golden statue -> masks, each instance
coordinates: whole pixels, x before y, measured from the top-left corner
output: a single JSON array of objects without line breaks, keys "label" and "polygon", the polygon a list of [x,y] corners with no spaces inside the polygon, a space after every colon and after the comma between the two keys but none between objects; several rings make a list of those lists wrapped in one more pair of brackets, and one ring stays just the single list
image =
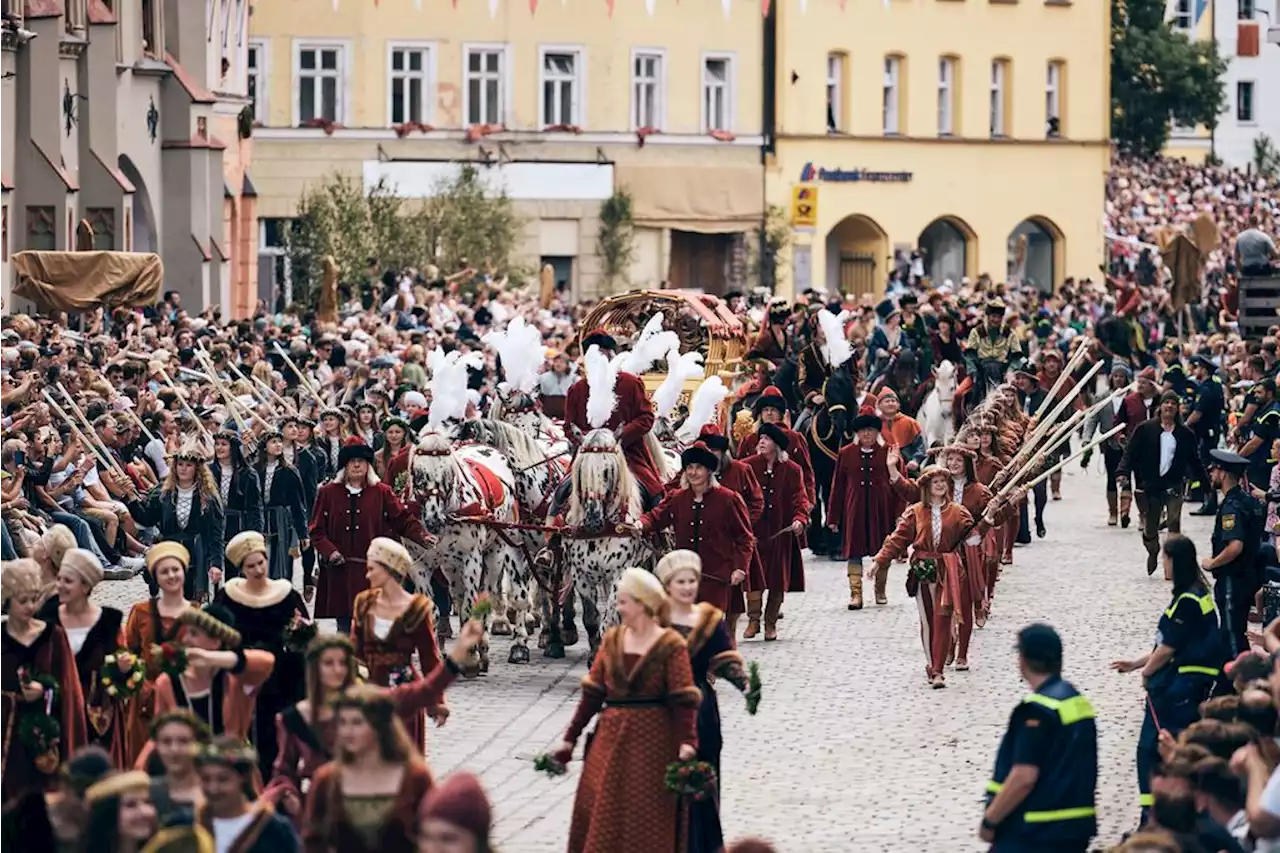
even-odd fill
[{"label": "golden statue", "polygon": [[337,311],[338,307],[338,280],[340,269],[332,255],[326,255],[323,260],[324,276],[319,298],[317,318],[321,323],[337,323],[338,319]]}]

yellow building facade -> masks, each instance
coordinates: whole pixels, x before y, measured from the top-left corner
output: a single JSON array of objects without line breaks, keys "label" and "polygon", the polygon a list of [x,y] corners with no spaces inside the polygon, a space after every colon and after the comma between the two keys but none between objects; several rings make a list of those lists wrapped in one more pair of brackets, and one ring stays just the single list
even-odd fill
[{"label": "yellow building facade", "polygon": [[1050,0],[783,0],[777,5],[775,26],[776,74],[765,86],[774,90],[776,141],[765,162],[769,202],[790,211],[795,228],[787,285],[798,292],[810,286],[855,293],[881,293],[886,275],[919,247],[925,271],[936,284],[980,275],[1052,288],[1069,276],[1097,276],[1104,243],[1102,215],[1109,156],[1109,13],[1107,4]]},{"label": "yellow building facade", "polygon": [[[463,161],[477,164],[490,185],[508,192],[525,224],[517,262],[552,266],[557,280],[577,298],[594,298],[631,287],[684,286],[719,292],[747,284],[748,243],[762,223],[765,189],[760,163],[762,138],[763,18],[757,0],[686,2],[671,0],[434,0],[295,0],[255,5],[250,45],[256,115],[254,176],[263,233],[260,275],[288,278],[279,236],[305,187],[336,171],[363,178],[367,185],[384,178],[407,198],[424,198]],[[629,274],[607,282],[596,247],[601,204],[620,188],[630,193],[637,241]]]}]

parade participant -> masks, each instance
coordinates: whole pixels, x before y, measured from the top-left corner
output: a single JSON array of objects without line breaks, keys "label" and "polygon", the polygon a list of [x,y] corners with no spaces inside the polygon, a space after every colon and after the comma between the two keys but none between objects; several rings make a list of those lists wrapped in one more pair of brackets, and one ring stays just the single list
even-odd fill
[{"label": "parade participant", "polygon": [[232,853],[300,853],[299,840],[290,823],[275,812],[270,803],[253,797],[254,777],[258,763],[256,752],[235,736],[228,735],[215,738],[197,753],[196,762],[204,801],[195,813],[195,823],[205,829],[214,839],[216,850]]},{"label": "parade participant", "polygon": [[1163,518],[1171,535],[1180,533],[1184,487],[1188,472],[1194,472],[1199,465],[1196,453],[1196,439],[1192,432],[1180,422],[1178,397],[1174,392],[1166,391],[1161,395],[1157,416],[1139,425],[1128,440],[1118,470],[1119,480],[1126,481],[1132,472],[1136,487],[1135,493],[1143,523],[1141,534],[1148,556],[1146,573],[1150,576],[1156,571],[1159,552],[1159,528]]},{"label": "parade participant", "polygon": [[908,594],[916,598],[920,615],[921,637],[927,661],[926,672],[930,684],[935,690],[946,687],[944,669],[952,646],[952,617],[961,600],[961,589],[966,582],[961,547],[980,544],[982,530],[975,528],[974,519],[962,505],[953,501],[951,475],[941,466],[928,466],[919,477],[919,501],[906,509],[874,558],[870,572],[886,573],[892,560],[904,557],[911,548],[911,561],[907,584]]},{"label": "parade participant", "polygon": [[343,468],[339,457],[346,441],[343,411],[333,408],[325,408],[320,413],[320,432],[315,438],[315,446],[319,450],[324,463],[321,480],[329,480]]},{"label": "parade participant", "polygon": [[697,718],[698,759],[709,762],[715,769],[717,778],[717,796],[690,805],[687,852],[692,853],[720,853],[724,844],[719,813],[719,796],[723,791],[720,759],[723,740],[717,694],[710,682],[710,678],[724,679],[745,693],[751,689],[742,658],[733,648],[732,640],[723,623],[724,614],[711,605],[695,603],[703,565],[698,555],[690,551],[676,550],[664,555],[654,569],[669,598],[671,627],[686,639],[694,681],[701,694]]},{"label": "parade participant", "polygon": [[391,489],[372,472],[374,450],[352,437],[339,453],[337,476],[319,490],[311,521],[311,538],[325,564],[320,573],[314,618],[336,618],[340,632],[350,632],[354,600],[366,587],[366,555],[373,539],[384,536],[408,538],[427,548],[434,540],[405,508]]},{"label": "parade participant", "polygon": [[[645,508],[652,508],[663,496],[663,485],[657,469],[644,440],[655,423],[653,410],[642,380],[630,373],[618,371],[614,390],[616,401],[612,414],[602,428],[615,430],[630,470],[642,489]],[[587,405],[590,391],[588,378],[585,374],[570,387],[565,400],[565,423],[568,440],[576,448],[593,428],[588,420]],[[615,339],[602,329],[596,329],[584,337],[582,345],[585,352],[594,346],[609,357],[615,356],[618,349]]]},{"label": "parade participant", "polygon": [[404,419],[397,416],[385,419],[381,424],[384,438],[382,446],[376,452],[376,460],[375,467],[377,475],[385,481],[391,483],[394,489],[394,480],[387,475],[391,460],[407,447],[410,430],[408,422]]},{"label": "parade participant", "polygon": [[1154,416],[1158,405],[1157,400],[1159,390],[1156,384],[1155,368],[1147,367],[1138,372],[1136,378],[1137,388],[1125,396],[1121,409],[1122,418],[1116,422],[1123,422],[1127,426],[1124,435],[1126,440],[1132,435],[1138,425]]},{"label": "parade participant", "polygon": [[1025,357],[1022,345],[1013,329],[1005,323],[1007,307],[1003,300],[997,296],[987,302],[984,309],[984,322],[971,330],[965,344],[966,364],[966,377],[957,387],[955,401],[957,410],[962,410],[965,399],[977,383],[984,382],[990,385],[999,384],[1008,368],[1016,368]]},{"label": "parade participant", "polygon": [[1097,830],[1095,800],[1097,777],[1097,735],[1093,706],[1061,674],[1063,656],[1061,638],[1049,625],[1034,624],[1018,632],[1019,673],[1033,691],[1014,709],[996,757],[992,780],[986,786],[988,798],[978,837],[992,844],[991,853],[1085,853]]},{"label": "parade participant", "polygon": [[90,810],[84,838],[83,853],[138,853],[157,830],[157,813],[150,796],[151,779],[143,771],[125,771],[108,775],[88,789],[85,798]]},{"label": "parade participant", "polygon": [[[1004,454],[1000,444],[1000,429],[993,423],[982,423],[974,426],[973,439],[975,443],[974,471],[977,481],[990,488],[1010,459]],[[1017,511],[1009,511],[1007,520],[995,529],[998,564],[1005,565],[1012,563],[1012,556],[1019,520]],[[988,599],[992,598],[999,571],[998,567],[988,575]],[[1025,496],[1018,501],[1010,503],[1010,509],[1025,502]]]},{"label": "parade participant", "polygon": [[[1021,411],[1028,416],[1033,416],[1042,406],[1047,396],[1047,389],[1041,388],[1037,375],[1024,371],[1018,371],[1014,376]],[[1036,536],[1043,539],[1048,533],[1044,521],[1044,512],[1048,502],[1048,483],[1042,480],[1033,490],[1035,511],[1034,516]],[[1020,529],[1017,541],[1025,544],[1030,542],[1030,528],[1025,506],[1020,511]],[[1060,453],[1055,453],[1052,459],[1046,457],[1043,464],[1052,465]],[[1069,440],[1061,446],[1069,450]]]},{"label": "parade participant", "polygon": [[360,439],[376,451],[382,447],[382,436],[378,430],[377,417],[378,413],[377,407],[370,402],[364,401],[356,405],[350,432],[351,435]]},{"label": "parade participant", "polygon": [[[1108,516],[1107,525],[1114,527],[1118,523],[1126,529],[1129,524],[1132,495],[1132,479],[1128,476],[1120,478],[1119,467],[1124,454],[1124,440],[1119,434],[1106,440],[1101,446],[1106,476]],[[1105,434],[1121,422],[1123,397],[1116,396],[1087,418],[1081,437],[1082,443],[1088,444],[1095,433]],[[1109,390],[1113,393],[1129,384],[1131,374],[1127,366],[1117,361],[1113,366],[1108,379]],[[1081,467],[1086,469],[1091,458],[1092,451],[1087,451],[1081,461]]]},{"label": "parade participant", "polygon": [[[864,408],[850,424],[856,435],[856,441],[844,447],[840,452],[831,486],[829,529],[842,535],[840,558],[846,561],[850,592],[849,611],[863,608],[863,560],[877,552],[893,528],[900,502],[892,487],[888,467],[888,448],[881,438],[883,421],[869,408]],[[877,605],[887,604],[887,570],[875,576],[875,596]]]},{"label": "parade participant", "polygon": [[88,789],[114,771],[110,755],[99,747],[90,745],[80,748],[60,769],[54,790],[29,789],[14,799],[6,800],[0,825],[0,847],[8,852],[23,849],[50,853],[78,853],[84,838],[89,816],[89,807],[85,797]]},{"label": "parade participant", "polygon": [[592,717],[600,716],[590,748],[586,753],[575,800],[568,844],[568,853],[612,853],[623,850],[643,850],[647,853],[680,853],[688,848],[677,801],[662,783],[667,766],[673,761],[693,761],[697,755],[697,708],[702,695],[693,680],[689,651],[679,632],[663,626],[668,621],[670,604],[659,580],[647,571],[627,568],[618,584],[617,609],[621,624],[606,631],[588,674],[582,681],[582,695],[574,717],[553,757],[567,764],[577,740]]},{"label": "parade participant", "polygon": [[740,495],[720,485],[715,475],[720,460],[703,442],[697,442],[682,453],[683,487],[666,498],[654,509],[642,516],[638,528],[631,529],[643,535],[672,528],[675,547],[697,552],[707,567],[699,587],[698,601],[711,603],[726,614],[736,604],[739,613],[745,611],[741,587],[747,576],[756,543],[746,507]]},{"label": "parade participant", "polygon": [[66,553],[77,546],[75,536],[69,528],[61,524],[52,524],[30,546],[30,557],[40,565],[43,588],[41,605],[51,597],[56,595],[56,582],[61,563]]},{"label": "parade participant", "polygon": [[[224,519],[223,546],[244,530],[260,531],[264,529],[261,482],[257,473],[244,458],[242,444],[238,433],[230,429],[223,429],[214,435],[214,459],[209,465],[223,508]],[[237,577],[237,567],[224,565],[224,577],[229,578]]]},{"label": "parade participant", "polygon": [[148,769],[152,778],[151,791],[152,801],[156,808],[160,825],[167,825],[171,819],[197,810],[204,801],[196,765],[196,757],[200,750],[209,743],[210,735],[207,725],[188,710],[177,710],[159,717],[152,723],[151,738],[154,748]]},{"label": "parade participant", "polygon": [[258,754],[263,778],[269,778],[277,750],[274,716],[303,696],[303,649],[291,647],[286,634],[308,620],[307,607],[289,580],[269,578],[268,545],[262,534],[255,531],[245,531],[232,539],[226,547],[226,562],[237,567],[241,576],[228,582],[218,593],[215,602],[229,613],[245,647],[270,652],[275,660],[271,675],[260,685],[250,738]]},{"label": "parade participant", "polygon": [[[28,790],[50,790],[55,783],[58,767],[87,741],[84,705],[73,653],[63,629],[51,621],[35,618],[42,589],[39,565],[27,558],[4,563],[0,570],[0,597],[8,606],[8,617],[0,630],[0,699],[7,733],[0,758],[0,772],[3,803]],[[60,728],[56,738],[41,737],[39,732],[48,732],[50,717]]]},{"label": "parade participant", "polygon": [[[788,427],[785,421],[788,411],[788,404],[781,390],[774,386],[767,386],[753,404],[753,414],[760,423],[773,425],[780,429],[788,436],[788,457],[802,469],[806,497],[812,508],[815,501],[815,481],[813,467],[806,441],[800,433]],[[737,449],[739,458],[745,460],[755,453],[760,434],[758,430],[742,439]]]},{"label": "parade participant", "polygon": [[[1066,362],[1062,353],[1058,348],[1049,348],[1041,351],[1039,368],[1037,375],[1037,383],[1047,396],[1053,390],[1061,375]],[[1061,382],[1049,405],[1053,407],[1074,391],[1076,384],[1076,376],[1067,376]],[[1061,500],[1061,488],[1062,470],[1058,469],[1050,476],[1048,481],[1053,500]],[[1068,440],[1050,457],[1046,457],[1045,464],[1050,467],[1070,454],[1070,444]],[[1075,411],[1082,411],[1085,407],[1085,398],[1083,393],[1076,395],[1069,407]]]},{"label": "parade participant", "polygon": [[[763,509],[753,524],[758,558],[764,569],[763,590],[749,589],[747,595],[748,624],[742,638],[751,639],[758,635],[763,609],[765,641],[777,640],[777,620],[786,592],[804,592],[804,572],[801,548],[810,510],[801,469],[789,456],[789,437],[782,427],[772,423],[762,423],[755,434],[758,453],[745,459],[762,489]],[[768,604],[764,606],[764,592],[768,590]]]},{"label": "parade participant", "polygon": [[467,771],[456,771],[431,789],[424,800],[419,815],[418,853],[495,853],[489,841],[492,828],[492,808],[479,778]]},{"label": "parade participant", "polygon": [[[314,422],[298,414],[286,418],[283,427],[286,441],[284,456],[297,470],[302,481],[303,491],[303,505],[309,520],[315,504],[319,485],[324,478],[323,473],[326,464],[323,452],[313,442]],[[315,592],[315,582],[316,552],[308,534],[307,547],[300,549],[302,553],[304,599],[309,603],[313,600]]]},{"label": "parade participant", "polygon": [[[420,593],[411,594],[403,587],[412,565],[412,559],[404,546],[391,538],[377,537],[372,540],[366,553],[365,576],[369,587],[356,597],[353,608],[354,618],[351,631],[356,657],[368,666],[370,683],[390,687],[420,680],[440,666],[441,658],[436,641],[430,598]],[[449,717],[449,709],[442,694],[438,702],[415,715],[407,728],[412,743],[419,748],[425,743],[427,714],[431,716],[438,726],[443,726]],[[416,651],[420,668],[414,668],[413,657]]]},{"label": "parade participant", "polygon": [[768,308],[767,323],[761,327],[757,336],[745,356],[745,360],[764,359],[772,363],[775,368],[785,360],[790,349],[787,328],[792,312],[786,296],[775,296],[770,301]]},{"label": "parade participant", "polygon": [[148,572],[158,586],[159,595],[132,607],[125,624],[123,646],[133,655],[146,661],[143,686],[128,705],[126,740],[126,766],[131,766],[150,737],[151,723],[155,713],[155,682],[160,674],[159,664],[151,652],[153,648],[175,639],[178,630],[177,619],[193,605],[184,597],[185,575],[191,558],[185,547],[175,541],[158,544],[149,549],[146,556]]},{"label": "parade participant", "polygon": [[1158,622],[1155,646],[1152,651],[1134,660],[1113,662],[1110,667],[1121,674],[1141,669],[1147,697],[1137,751],[1138,782],[1144,823],[1152,800],[1149,775],[1159,761],[1158,741],[1162,729],[1175,738],[1200,717],[1200,703],[1210,697],[1227,657],[1213,596],[1200,570],[1194,542],[1177,534],[1169,536],[1162,549],[1166,576],[1172,579],[1173,597]]},{"label": "parade participant", "polygon": [[[99,605],[90,601],[91,592],[103,579],[103,569],[97,557],[84,549],[75,548],[67,552],[62,561],[57,580],[57,596],[48,601],[40,614],[41,618],[62,627],[75,660],[83,700],[89,742],[107,749],[117,767],[125,767],[126,753],[127,703],[123,696],[111,697],[101,682],[100,674],[107,656],[114,655],[123,644],[123,613],[118,609]],[[118,655],[118,669],[122,681],[130,673],[135,659],[131,652]]]},{"label": "parade participant", "polygon": [[279,430],[269,429],[261,436],[256,466],[256,470],[262,486],[264,527],[263,532],[268,546],[270,578],[274,580],[282,579],[292,583],[294,554],[310,547],[302,479],[297,470],[284,458],[284,436]]},{"label": "parade participant", "polygon": [[[141,497],[128,478],[118,474],[108,475],[107,482],[114,484],[114,490],[125,498],[130,513],[142,526],[156,526],[159,531],[159,541],[180,542],[191,556],[186,578],[185,597],[191,600],[208,600],[210,583],[221,579],[224,514],[217,487],[207,466],[206,452],[195,440],[188,440],[173,458],[169,476],[159,488]],[[149,585],[153,597],[157,593],[153,579]]]},{"label": "parade participant", "polygon": [[[1226,411],[1226,402],[1221,378],[1217,373],[1217,366],[1208,358],[1200,353],[1190,358],[1196,384],[1192,411],[1186,420],[1186,425],[1195,435],[1200,463],[1207,471],[1209,460],[1209,451],[1216,448],[1223,430]],[[1200,509],[1193,511],[1195,515],[1211,516],[1216,513],[1217,494],[1211,489],[1204,489],[1204,502]],[[1251,467],[1250,478],[1260,484],[1268,481],[1269,471]],[[1270,443],[1266,442],[1264,460],[1270,451]]]},{"label": "parade participant", "polygon": [[[184,672],[175,676],[165,671],[158,676],[155,687],[155,713],[158,717],[180,708],[188,709],[209,726],[214,737],[226,734],[244,740],[248,738],[260,687],[269,678],[275,662],[273,655],[267,651],[241,648],[241,636],[234,626],[234,618],[223,606],[211,604],[200,610],[188,608],[176,620],[185,629],[183,635],[187,667]],[[142,767],[155,745],[147,744],[136,763]]]},{"label": "parade participant", "polygon": [[347,688],[336,701],[336,758],[318,769],[307,797],[302,842],[307,853],[417,853],[418,811],[434,781],[419,748],[411,743],[399,718],[394,700],[384,689],[371,685],[358,685]]},{"label": "parade participant", "polygon": [[878,395],[878,405],[882,423],[881,432],[886,446],[899,448],[902,457],[907,463],[909,471],[916,471],[924,461],[926,448],[926,440],[919,422],[901,411],[901,404],[897,393],[892,388],[885,388]]},{"label": "parade participant", "polygon": [[1241,482],[1248,465],[1247,459],[1229,451],[1215,449],[1210,452],[1210,474],[1214,488],[1220,492],[1220,500],[1211,541],[1213,556],[1202,560],[1201,567],[1214,577],[1214,600],[1220,615],[1222,628],[1226,636],[1228,654],[1232,657],[1250,649],[1247,637],[1248,615],[1258,584],[1254,562],[1260,540],[1265,513],[1262,505],[1242,488]]}]

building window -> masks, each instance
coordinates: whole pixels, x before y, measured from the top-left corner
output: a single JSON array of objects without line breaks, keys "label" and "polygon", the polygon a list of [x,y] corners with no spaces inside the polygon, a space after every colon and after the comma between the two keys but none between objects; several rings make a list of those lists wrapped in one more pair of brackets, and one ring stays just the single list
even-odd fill
[{"label": "building window", "polygon": [[883,73],[883,130],[886,135],[898,134],[900,130],[900,79],[901,61],[899,57],[888,56],[884,58]]},{"label": "building window", "polygon": [[86,218],[93,231],[93,250],[98,251],[113,251],[115,247],[115,210],[111,208],[87,208],[86,213]]},{"label": "building window", "polygon": [[222,56],[225,58],[230,41],[232,0],[222,0],[222,17],[221,32]]},{"label": "building window", "polygon": [[1237,0],[1238,16],[1238,20],[1250,21],[1254,19],[1256,10],[1256,4],[1255,0]]},{"label": "building window", "polygon": [[265,122],[267,115],[267,106],[266,99],[269,78],[267,68],[268,47],[266,43],[257,41],[249,43],[246,60],[246,94],[250,101],[250,106],[255,122]]},{"label": "building window", "polygon": [[702,80],[702,129],[704,133],[714,131],[732,131],[732,86],[733,62],[732,57],[724,55],[709,55],[703,57]]},{"label": "building window", "polygon": [[1192,4],[1193,0],[1175,0],[1175,6],[1171,24],[1174,29],[1185,32],[1189,32],[1192,28],[1193,20]]},{"label": "building window", "polygon": [[827,54],[826,107],[826,115],[827,131],[832,133],[841,132],[845,129],[843,122],[844,117],[843,100],[846,56],[842,53],[835,52]]},{"label": "building window", "polygon": [[1064,63],[1059,60],[1049,61],[1046,67],[1045,107],[1046,129],[1046,138],[1058,138],[1061,134],[1063,78]]},{"label": "building window", "polygon": [[466,47],[465,54],[466,105],[464,110],[467,123],[473,125],[483,124],[506,125],[506,102],[508,93],[506,48],[502,46]]},{"label": "building window", "polygon": [[664,62],[664,54],[656,51],[635,51],[632,58],[632,129],[651,128],[660,130],[663,126]]},{"label": "building window", "polygon": [[991,137],[1003,137],[1007,135],[1007,82],[1009,61],[1002,59],[993,61],[991,68],[989,118],[989,129]]},{"label": "building window", "polygon": [[938,91],[938,136],[950,136],[954,134],[955,99],[956,59],[949,57],[940,57],[939,62]]},{"label": "building window", "polygon": [[431,119],[430,85],[434,63],[431,46],[422,45],[393,45],[390,50],[390,101],[389,116],[391,124],[395,125],[413,122],[427,125]]},{"label": "building window", "polygon": [[583,51],[578,48],[542,48],[541,53],[541,115],[542,127],[565,125],[581,126],[586,121],[582,105],[584,87]]},{"label": "building window", "polygon": [[57,220],[55,208],[51,206],[28,206],[26,209],[27,249],[37,251],[54,251],[57,247],[57,240],[56,227]]},{"label": "building window", "polygon": [[1251,81],[1237,81],[1236,104],[1237,121],[1241,123],[1252,123],[1256,121],[1255,112],[1255,84]]},{"label": "building window", "polygon": [[243,47],[248,29],[249,18],[248,7],[245,0],[236,0],[237,42],[237,47]]},{"label": "building window", "polygon": [[142,49],[143,53],[157,59],[163,56],[163,46],[160,40],[162,29],[159,18],[160,12],[160,0],[141,0]]},{"label": "building window", "polygon": [[296,48],[297,108],[297,124],[305,124],[313,121],[342,122],[345,111],[343,86],[344,68],[344,47],[339,45],[300,45]]},{"label": "building window", "polygon": [[70,34],[82,34],[85,28],[85,21],[86,15],[85,0],[66,0],[64,11],[64,27],[66,32]]}]

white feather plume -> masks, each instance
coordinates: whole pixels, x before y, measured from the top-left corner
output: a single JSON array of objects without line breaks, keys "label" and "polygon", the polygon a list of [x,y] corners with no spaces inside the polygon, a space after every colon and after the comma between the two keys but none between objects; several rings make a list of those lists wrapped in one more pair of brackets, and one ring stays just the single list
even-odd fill
[{"label": "white feather plume", "polygon": [[711,422],[720,403],[728,396],[729,390],[718,375],[707,378],[701,383],[692,396],[689,409],[689,415],[678,431],[678,437],[686,444],[694,442],[704,426]]},{"label": "white feather plume", "polygon": [[431,375],[429,385],[432,396],[428,414],[428,430],[439,430],[451,419],[463,419],[466,413],[467,397],[468,368],[484,368],[484,358],[480,352],[472,352],[464,355],[459,351],[453,351],[447,354],[438,346],[429,356],[428,367]]},{"label": "white feather plume", "polygon": [[504,330],[487,333],[482,339],[483,343],[495,350],[501,360],[505,381],[509,387],[524,393],[532,393],[538,386],[538,371],[545,359],[545,349],[540,330],[526,322],[522,316],[516,316]]},{"label": "white feather plume", "polygon": [[622,371],[638,375],[646,372],[668,352],[672,346],[678,346],[679,340],[677,333],[663,330],[664,314],[658,311],[646,324],[629,352],[623,353],[620,357]]},{"label": "white feather plume", "polygon": [[652,397],[656,416],[661,418],[668,417],[675,408],[687,380],[704,377],[705,373],[702,363],[703,357],[700,352],[694,351],[681,354],[677,345],[671,348],[666,357],[668,365],[667,375]]},{"label": "white feather plume", "polygon": [[818,321],[825,340],[822,346],[823,353],[832,369],[837,368],[850,359],[853,354],[852,346],[845,337],[843,325],[840,319],[828,310],[824,309],[818,312]]},{"label": "white feather plume", "polygon": [[603,428],[612,416],[617,404],[615,388],[621,358],[616,358],[611,361],[594,343],[588,350],[584,358],[584,368],[588,385],[588,398],[586,410],[588,423],[595,429]]}]

